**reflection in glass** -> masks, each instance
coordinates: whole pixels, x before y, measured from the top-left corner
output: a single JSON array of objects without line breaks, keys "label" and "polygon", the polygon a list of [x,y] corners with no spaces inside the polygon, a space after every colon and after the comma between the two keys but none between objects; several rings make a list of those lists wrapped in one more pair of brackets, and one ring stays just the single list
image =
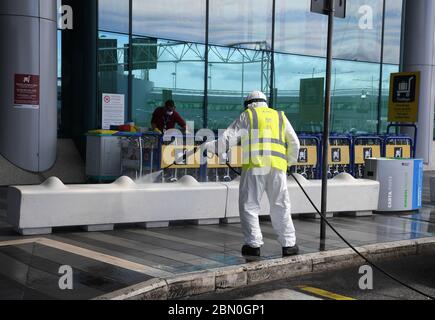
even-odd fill
[{"label": "reflection in glass", "polygon": [[392,73],[396,73],[399,72],[399,66],[395,65],[391,65],[385,64],[383,67],[383,83],[382,96],[382,100],[381,111],[382,109],[381,122],[382,127],[381,133],[386,133],[387,130],[388,120],[389,96],[390,92],[390,77]]},{"label": "reflection in glass", "polygon": [[202,0],[161,0],[157,1],[143,0],[133,0],[133,6],[132,10],[133,16],[133,34],[137,35],[168,39],[194,42],[205,43],[206,1]]},{"label": "reflection in glass", "polygon": [[[187,120],[195,121],[197,129],[203,125],[203,112],[204,84],[208,81],[208,122],[211,129],[226,128],[243,110],[243,99],[251,90],[261,90],[269,96],[272,40],[272,0],[252,0],[248,1],[210,0],[210,9],[208,79],[205,79],[205,21],[206,1],[202,0],[133,0],[132,76],[132,114],[135,122],[141,126],[149,127],[152,113],[168,99],[174,99],[182,116]],[[348,0],[348,15],[346,19],[336,19],[334,47],[333,90],[332,127],[335,132],[376,132],[377,120],[383,0]],[[291,1],[276,0],[274,93],[276,108],[285,111],[297,130],[307,132],[319,132],[323,128],[318,116],[322,111],[309,111],[301,101],[301,81],[307,79],[325,79],[327,17],[310,12],[310,0]],[[128,95],[128,36],[105,32],[101,32],[99,42],[99,92],[120,93]],[[389,80],[389,74],[396,71],[399,58],[402,0],[386,0],[385,60],[386,64],[383,76],[382,111],[382,123],[385,128]],[[100,30],[128,33],[128,0],[100,0]],[[315,89],[314,94],[321,95],[321,90]]]},{"label": "reflection in glass", "polygon": [[[325,59],[321,58],[284,54],[275,54],[275,70],[276,108],[285,112],[297,131],[308,132],[320,132],[322,123],[318,121],[307,121],[307,113],[312,111],[303,110],[300,105],[300,95],[301,81],[305,79],[325,78]],[[315,108],[323,110],[323,97],[321,103],[316,103]],[[310,95],[320,94],[323,96],[323,92],[311,92]]]},{"label": "reflection in glass", "polygon": [[347,15],[346,19],[335,19],[334,38],[334,56],[337,58],[357,61],[380,62],[382,26],[383,4],[383,0],[353,0],[347,2]]},{"label": "reflection in glass", "polygon": [[203,124],[204,75],[204,59],[205,49],[203,45],[145,38],[135,37],[133,43],[133,119],[136,124],[147,128],[151,127],[151,118],[155,109],[163,105],[166,100],[173,99],[181,116],[187,121],[194,121],[196,128],[202,128]]},{"label": "reflection in glass", "polygon": [[256,48],[271,49],[272,25],[272,0],[256,0],[244,1],[222,0],[210,0],[210,14],[209,37],[210,44],[214,44],[232,46],[236,45],[240,47],[255,49]]},{"label": "reflection in glass", "polygon": [[331,127],[333,132],[342,133],[351,133],[355,134],[376,133],[378,121],[378,102],[380,65],[373,63],[366,63],[338,60],[334,62],[332,80],[332,100]]},{"label": "reflection in glass", "polygon": [[99,30],[112,31],[112,32],[129,33],[129,0],[98,0],[99,16],[98,20],[99,22]]},{"label": "reflection in glass", "polygon": [[402,10],[403,0],[386,0],[385,30],[384,51],[384,63],[399,64],[400,62],[400,52],[401,36],[402,14]]},{"label": "reflection in glass", "polygon": [[248,93],[255,90],[260,90],[268,94],[270,86],[270,66],[271,54],[267,51],[257,51],[245,49],[224,47],[210,46],[209,55],[209,82],[208,101],[209,127],[214,130],[227,128],[243,111],[243,102]]},{"label": "reflection in glass", "polygon": [[[347,2],[347,15],[346,19],[335,19],[334,42],[334,57],[342,59],[376,62],[380,62],[382,19],[382,0],[354,0]],[[327,34],[327,17],[319,14],[311,13],[310,8],[311,0],[306,0],[298,1],[276,0],[276,26],[275,47],[276,51],[290,53],[324,57],[326,56]]]},{"label": "reflection in glass", "polygon": [[286,0],[276,0],[275,50],[279,52],[291,53],[318,56],[326,56],[326,51],[327,17],[319,14],[314,14],[310,12],[311,0],[290,1]]},{"label": "reflection in glass", "polygon": [[99,97],[98,101],[100,109],[102,104],[101,98],[104,93],[125,94],[126,116],[127,120],[128,88],[128,49],[129,37],[124,35],[100,32],[98,42],[98,80]]},{"label": "reflection in glass", "polygon": [[[332,97],[331,130],[337,133],[375,133],[377,129],[377,113],[380,64],[335,60],[333,65],[332,76]],[[321,58],[281,54],[275,54],[275,64],[277,104],[277,109],[285,111],[297,131],[302,132],[317,133],[322,131],[322,115],[317,114],[322,112],[324,101],[320,97],[314,105],[306,106],[301,104],[302,95],[310,95],[312,99],[315,94],[321,97],[325,93],[320,89],[314,89],[310,92],[301,92],[301,83],[307,79],[325,79],[325,59]]]}]

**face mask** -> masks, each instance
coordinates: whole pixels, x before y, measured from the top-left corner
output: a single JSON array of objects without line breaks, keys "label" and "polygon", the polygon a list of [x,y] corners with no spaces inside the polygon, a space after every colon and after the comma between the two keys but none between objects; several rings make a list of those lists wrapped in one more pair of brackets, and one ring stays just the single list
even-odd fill
[{"label": "face mask", "polygon": [[172,111],[167,111],[167,115],[170,116],[171,116],[175,113]]}]

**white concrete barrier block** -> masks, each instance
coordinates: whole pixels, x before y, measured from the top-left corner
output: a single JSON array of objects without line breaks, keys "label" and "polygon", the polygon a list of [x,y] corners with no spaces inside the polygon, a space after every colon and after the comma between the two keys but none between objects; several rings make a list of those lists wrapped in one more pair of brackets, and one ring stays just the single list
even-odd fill
[{"label": "white concrete barrier block", "polygon": [[[239,181],[224,183],[200,183],[190,176],[185,176],[176,183],[166,184],[139,184],[127,177],[122,177],[112,184],[98,185],[77,185],[65,186],[58,178],[51,178],[38,186],[10,187],[8,191],[8,220],[16,229],[28,234],[48,233],[53,227],[84,226],[88,231],[112,229],[114,224],[144,223],[148,226],[158,225],[172,221],[193,220],[203,223],[218,224],[220,219],[232,220],[239,217]],[[371,180],[357,180],[345,173],[329,181],[328,200],[328,213],[353,212],[364,212],[378,210],[379,183]],[[293,178],[289,178],[288,187],[292,205],[292,213],[296,215],[316,213]],[[298,174],[297,178],[318,208],[320,208],[321,188],[321,181],[308,181]],[[267,196],[262,199],[262,215],[269,215],[270,211]]]},{"label": "white concrete barrier block", "polygon": [[[378,207],[380,186],[378,182],[370,180],[355,179],[350,174],[341,174],[328,181],[328,213],[353,212],[367,212],[376,211]],[[296,182],[293,177],[289,177],[288,182],[288,189],[291,201],[293,215],[312,214],[317,213]],[[321,206],[321,180],[306,180],[303,176],[296,174],[298,180],[318,209],[320,210]],[[229,193],[227,203],[227,217],[235,217],[239,216],[238,198],[239,187],[238,182],[224,183],[228,188]],[[261,215],[270,215],[270,208],[267,196],[265,195],[261,204]]]},{"label": "white concrete barrier block", "polygon": [[50,178],[40,186],[32,186],[10,187],[8,193],[8,221],[18,229],[31,229],[73,226],[86,226],[134,223],[148,223],[165,221],[221,219],[225,217],[227,191],[226,187],[219,183],[200,184],[192,177],[187,176],[172,184],[137,184],[129,178],[123,177],[111,184],[101,185],[76,185],[66,186],[56,178]]}]

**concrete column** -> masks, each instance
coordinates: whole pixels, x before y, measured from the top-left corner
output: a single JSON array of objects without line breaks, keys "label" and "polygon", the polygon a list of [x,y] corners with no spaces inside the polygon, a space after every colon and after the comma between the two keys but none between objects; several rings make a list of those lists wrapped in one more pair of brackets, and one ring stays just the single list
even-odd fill
[{"label": "concrete column", "polygon": [[403,55],[402,59],[403,63],[402,68],[404,72],[421,71],[421,84],[420,99],[419,122],[418,124],[419,134],[417,142],[417,157],[424,159],[426,164],[430,164],[432,156],[432,149],[433,141],[435,94],[435,0],[405,0],[404,9],[405,9],[403,31],[402,49]]},{"label": "concrete column", "polygon": [[56,0],[0,0],[0,7],[0,104],[0,154],[18,167],[33,172],[42,172],[49,169],[54,165],[56,157],[57,127],[57,20]]}]

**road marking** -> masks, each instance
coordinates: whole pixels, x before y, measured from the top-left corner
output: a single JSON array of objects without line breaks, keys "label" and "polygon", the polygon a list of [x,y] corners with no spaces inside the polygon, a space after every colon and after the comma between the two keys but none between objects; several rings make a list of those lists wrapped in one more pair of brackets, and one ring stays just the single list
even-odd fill
[{"label": "road marking", "polygon": [[266,301],[270,300],[293,301],[317,300],[322,300],[322,299],[296,291],[287,289],[283,289],[279,290],[276,290],[255,295],[255,296],[247,298],[241,299],[244,300],[254,300],[256,301],[261,300]]},{"label": "road marking", "polygon": [[129,261],[119,258],[83,248],[65,243],[45,238],[28,238],[30,239],[13,240],[0,242],[0,247],[13,246],[36,243],[70,253],[119,267],[155,277],[173,276],[173,273]]},{"label": "road marking", "polygon": [[78,255],[98,261],[119,267],[155,277],[160,277],[171,276],[174,274],[169,272],[158,269],[144,265],[136,263],[112,256],[104,254],[72,245],[49,239],[45,238],[37,240],[37,243],[57,249],[63,251]]},{"label": "road marking", "polygon": [[30,239],[26,239],[14,240],[4,241],[0,242],[0,247],[11,246],[15,246],[27,244],[31,244],[39,241],[41,239],[39,238],[28,238]]},{"label": "road marking", "polygon": [[312,293],[318,296],[334,300],[347,301],[351,301],[356,300],[356,299],[337,294],[324,290],[312,287],[308,287],[302,286],[301,285],[300,290],[307,292]]},{"label": "road marking", "polygon": [[83,248],[58,241],[53,240],[46,238],[28,238],[30,239],[25,239],[5,241],[0,242],[0,247],[12,246],[16,246],[35,243],[54,248],[62,251],[81,256],[118,267],[144,274],[154,277],[165,277],[172,276],[175,274],[163,270],[140,264],[136,263],[130,261]]}]

